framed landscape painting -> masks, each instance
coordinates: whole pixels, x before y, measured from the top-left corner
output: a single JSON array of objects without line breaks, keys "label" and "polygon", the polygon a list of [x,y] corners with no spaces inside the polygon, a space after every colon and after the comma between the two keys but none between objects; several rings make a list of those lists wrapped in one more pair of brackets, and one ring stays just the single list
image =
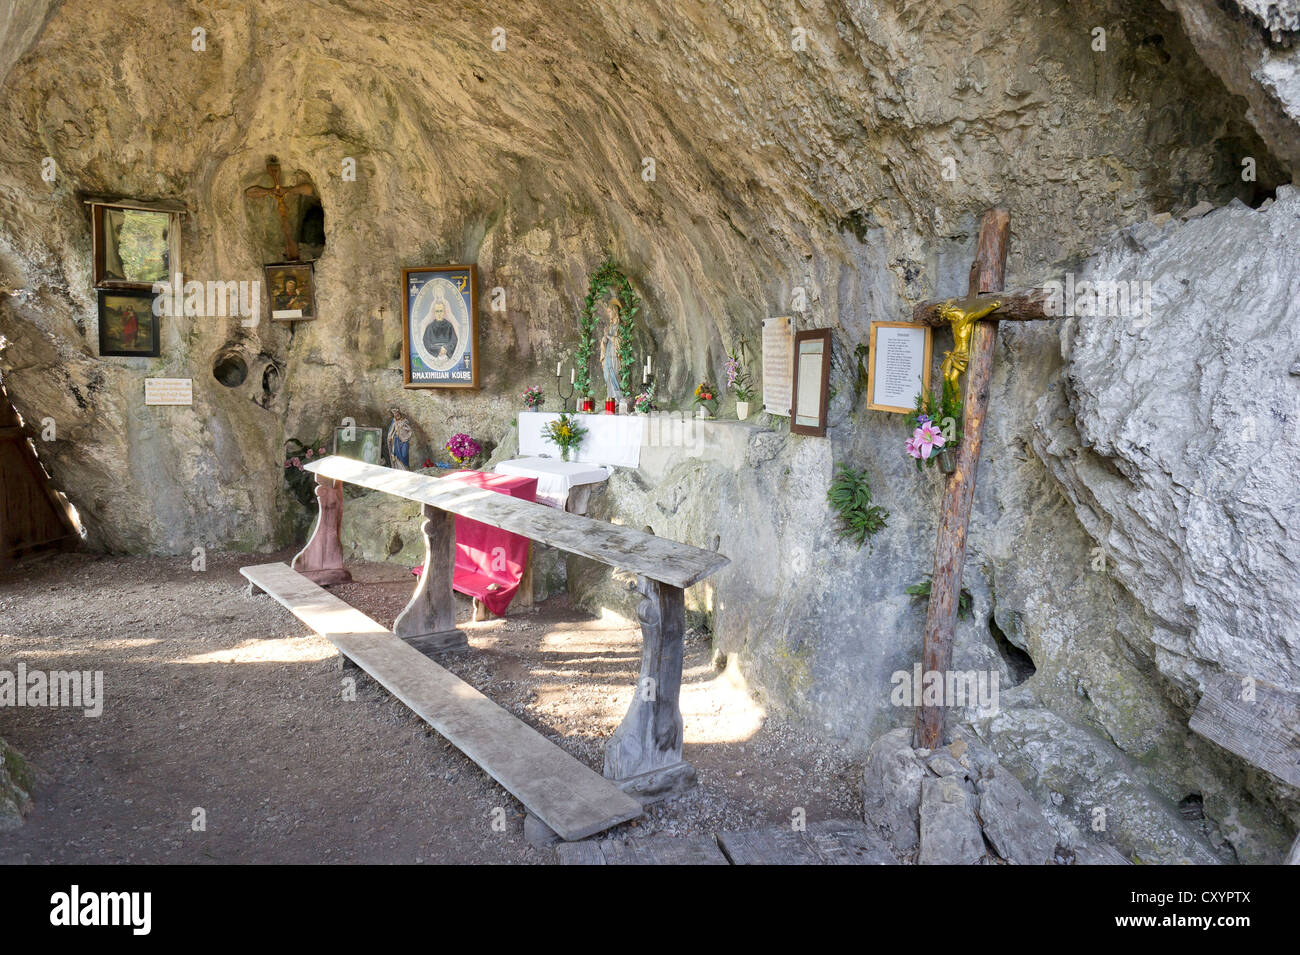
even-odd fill
[{"label": "framed landscape painting", "polygon": [[179,212],[170,209],[152,208],[145,204],[92,202],[92,243],[95,286],[101,288],[151,288],[154,283],[171,281],[173,271],[179,271]]},{"label": "framed landscape painting", "polygon": [[158,357],[160,353],[160,318],[153,313],[154,293],[149,290],[119,289],[102,289],[98,291],[99,356],[126,357]]},{"label": "framed landscape painting", "polygon": [[404,387],[409,388],[478,388],[478,376],[476,292],[477,268],[473,264],[403,269],[403,359]]}]

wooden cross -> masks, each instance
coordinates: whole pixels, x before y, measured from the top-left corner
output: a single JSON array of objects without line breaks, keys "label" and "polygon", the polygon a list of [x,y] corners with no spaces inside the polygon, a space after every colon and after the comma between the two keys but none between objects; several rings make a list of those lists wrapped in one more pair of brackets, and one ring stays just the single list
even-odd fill
[{"label": "wooden cross", "polygon": [[[1040,288],[1003,293],[1010,218],[1004,209],[989,209],[982,217],[975,258],[970,270],[968,299],[925,302],[914,307],[913,321],[932,326],[950,324],[954,331],[954,348],[944,360],[944,373],[953,382],[963,370],[967,373],[964,407],[964,426],[953,473],[948,477],[939,525],[923,646],[923,672],[946,675],[950,669],[966,542],[987,405],[998,320],[1036,320],[1053,318],[1046,309],[1050,293]],[[943,706],[922,706],[917,711],[916,729],[917,747],[934,749],[946,743],[946,712]]]},{"label": "wooden cross", "polygon": [[285,261],[297,261],[299,257],[299,249],[289,223],[289,213],[285,198],[291,195],[314,195],[314,190],[310,184],[299,184],[285,189],[280,184],[281,165],[275,157],[268,157],[266,168],[274,185],[270,189],[255,185],[245,189],[245,196],[252,198],[275,197],[285,241]]}]

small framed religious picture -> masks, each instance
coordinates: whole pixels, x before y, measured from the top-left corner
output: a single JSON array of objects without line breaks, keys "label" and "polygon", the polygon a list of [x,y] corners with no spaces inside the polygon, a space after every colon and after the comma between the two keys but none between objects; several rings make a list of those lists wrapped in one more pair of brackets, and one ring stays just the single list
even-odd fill
[{"label": "small framed religious picture", "polygon": [[872,410],[909,414],[914,413],[917,397],[930,389],[933,336],[932,327],[908,322],[875,322],[871,324],[869,349],[867,407]]},{"label": "small framed religious picture", "polygon": [[88,200],[91,207],[94,284],[98,288],[149,289],[156,283],[171,283],[173,272],[179,272],[179,228],[182,209],[164,204]]},{"label": "small framed religious picture", "polygon": [[404,388],[478,388],[476,291],[477,277],[476,265],[472,264],[403,269],[403,356]]},{"label": "small framed religious picture", "polygon": [[380,428],[353,427],[335,428],[333,454],[358,460],[368,464],[380,465],[384,439],[384,430]]},{"label": "small framed religious picture", "polygon": [[316,316],[314,289],[314,270],[311,262],[268,264],[264,268],[271,319],[277,321],[301,321],[314,320]]},{"label": "small framed religious picture", "polygon": [[827,329],[797,331],[794,336],[794,368],[791,402],[790,431],[795,434],[821,436],[826,434],[831,356],[831,331]]},{"label": "small framed religious picture", "polygon": [[153,311],[154,293],[150,290],[128,289],[100,289],[98,295],[99,353],[101,357],[158,357],[160,353],[160,319]]}]

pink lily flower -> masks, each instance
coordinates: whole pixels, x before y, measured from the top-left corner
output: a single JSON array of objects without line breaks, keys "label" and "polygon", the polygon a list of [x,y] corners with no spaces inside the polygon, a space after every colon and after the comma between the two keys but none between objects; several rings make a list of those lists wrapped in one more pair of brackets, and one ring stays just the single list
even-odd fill
[{"label": "pink lily flower", "polygon": [[917,442],[923,459],[928,459],[935,450],[944,446],[946,442],[942,432],[931,422],[926,422],[914,432],[914,438]]}]

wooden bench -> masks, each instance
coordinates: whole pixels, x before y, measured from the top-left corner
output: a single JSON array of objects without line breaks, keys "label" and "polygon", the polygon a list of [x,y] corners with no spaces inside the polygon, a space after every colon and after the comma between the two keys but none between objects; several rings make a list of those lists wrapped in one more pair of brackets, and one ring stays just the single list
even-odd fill
[{"label": "wooden bench", "polygon": [[679,706],[685,625],[684,590],[730,563],[726,556],[642,532],[452,481],[331,456],[305,466],[317,476],[320,510],[313,536],[293,561],[294,570],[322,584],[346,578],[339,535],[342,502],[341,481],[421,502],[426,550],[425,569],[408,604],[396,620],[392,633],[427,655],[468,646],[464,633],[456,628],[452,578],[454,566],[455,516],[459,515],[636,574],[642,599],[637,611],[642,633],[642,656],[636,694],[623,720],[605,746],[604,776],[645,803],[670,795],[695,783],[695,772],[682,757],[683,722]]}]

